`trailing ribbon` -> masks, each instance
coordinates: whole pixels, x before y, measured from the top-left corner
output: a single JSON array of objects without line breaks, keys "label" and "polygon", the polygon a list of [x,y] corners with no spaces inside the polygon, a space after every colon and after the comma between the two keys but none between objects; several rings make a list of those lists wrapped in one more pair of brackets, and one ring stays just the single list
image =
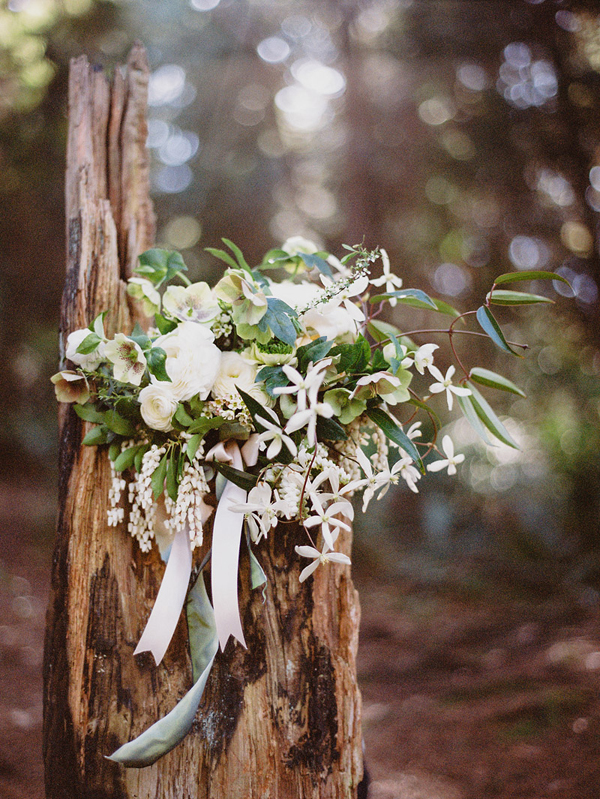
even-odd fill
[{"label": "trailing ribbon", "polygon": [[133,655],[146,651],[152,652],[157,666],[161,662],[173,635],[182,609],[184,604],[191,574],[192,558],[189,536],[187,525],[176,533],[168,557],[166,570],[152,611],[140,640]]},{"label": "trailing ribbon", "polygon": [[[227,480],[218,504],[213,525],[211,564],[211,585],[217,633],[221,650],[223,650],[231,634],[246,648],[239,610],[238,593],[238,573],[239,553],[244,514],[230,510],[230,505],[246,503],[247,494],[245,490]],[[241,470],[243,466],[242,454],[236,441],[230,441],[225,444],[217,444],[208,454],[206,458],[231,463],[234,468]]]},{"label": "trailing ribbon", "polygon": [[205,587],[203,572],[200,572],[195,584],[190,592],[187,603],[187,615],[193,670],[193,686],[173,710],[132,741],[123,745],[106,759],[128,766],[140,768],[151,765],[181,742],[192,726],[209,675],[218,649],[218,644],[214,614]]}]

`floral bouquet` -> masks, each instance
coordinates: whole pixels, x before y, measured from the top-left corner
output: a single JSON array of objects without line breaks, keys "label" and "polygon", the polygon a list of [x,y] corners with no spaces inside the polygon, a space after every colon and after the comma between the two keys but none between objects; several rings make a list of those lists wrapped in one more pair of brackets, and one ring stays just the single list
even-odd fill
[{"label": "floral bouquet", "polygon": [[[437,448],[438,416],[429,402],[444,394],[449,412],[455,402],[479,435],[517,446],[476,385],[523,395],[520,389],[507,379],[485,368],[466,368],[455,350],[454,337],[459,334],[486,336],[508,354],[526,346],[508,342],[489,307],[552,302],[546,296],[506,290],[503,285],[517,280],[565,280],[549,272],[519,272],[499,276],[479,310],[463,313],[417,289],[404,288],[384,251],[349,246],[341,260],[296,236],[270,252],[252,269],[237,246],[225,239],[227,250],[209,249],[226,267],[214,289],[205,282],[190,283],[180,254],[155,248],[144,253],[127,290],[153,325],[106,338],[103,312],[88,327],[69,334],[65,355],[75,368],[53,375],[58,400],[73,403],[79,417],[94,424],[82,443],[107,446],[113,478],[109,494],[108,526],[125,524],[144,552],[156,542],[167,565],[159,594],[135,653],[151,650],[158,665],[166,651],[186,599],[195,685],[169,714],[110,757],[128,766],[147,766],[178,744],[190,729],[215,656],[232,636],[245,646],[238,605],[238,559],[243,531],[250,551],[252,587],[263,585],[266,579],[260,564],[260,543],[282,523],[296,522],[305,537],[294,549],[305,565],[298,578],[304,582],[318,567],[343,568],[350,564],[348,556],[335,550],[340,531],[349,529],[354,513],[350,498],[362,491],[362,510],[402,480],[414,493],[427,470],[455,473],[465,455],[457,454],[447,434]],[[446,329],[403,331],[379,318],[386,305],[405,304],[451,317]],[[455,363],[443,374],[433,361],[439,344],[413,339],[445,333]],[[193,551],[201,546],[209,529],[211,545],[202,562],[193,569]],[[210,560],[212,603],[208,600],[203,573]],[[418,413],[429,419],[430,440],[425,442]],[[474,314],[480,329],[471,332],[461,323]],[[373,278],[369,270],[380,260],[383,274]]]}]

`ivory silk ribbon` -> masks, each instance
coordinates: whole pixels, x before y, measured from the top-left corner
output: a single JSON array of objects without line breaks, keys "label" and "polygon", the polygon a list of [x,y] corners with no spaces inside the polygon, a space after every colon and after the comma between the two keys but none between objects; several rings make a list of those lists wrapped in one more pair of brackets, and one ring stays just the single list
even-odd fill
[{"label": "ivory silk ribbon", "polygon": [[[218,504],[213,527],[211,583],[216,626],[220,646],[223,650],[231,634],[246,648],[239,612],[237,580],[240,543],[245,514],[229,510],[229,505],[245,503],[247,495],[245,490],[227,481]],[[151,651],[157,666],[161,662],[172,638],[186,597],[191,573],[192,559],[188,529],[187,525],[174,536],[162,582],[152,611],[134,654]],[[235,469],[242,469],[244,461],[248,466],[255,465],[258,454],[258,435],[252,434],[241,450],[236,440],[217,444],[207,455],[207,459],[230,463]],[[162,524],[158,514],[158,523]]]}]

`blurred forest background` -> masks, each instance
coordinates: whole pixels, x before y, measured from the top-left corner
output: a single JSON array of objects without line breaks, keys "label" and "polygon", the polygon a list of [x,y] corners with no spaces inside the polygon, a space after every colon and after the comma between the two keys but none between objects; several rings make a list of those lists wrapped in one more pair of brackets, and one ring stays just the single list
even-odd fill
[{"label": "blurred forest background", "polygon": [[[397,488],[357,523],[355,573],[363,599],[361,677],[365,701],[365,735],[374,778],[372,797],[528,797],[597,797],[600,790],[600,629],[600,238],[600,8],[595,0],[3,0],[0,13],[0,357],[0,597],[0,784],[13,796],[41,796],[39,754],[41,637],[53,537],[57,453],[55,400],[49,377],[56,370],[58,313],[64,273],[63,185],[69,59],[84,53],[111,73],[137,39],[147,46],[151,67],[149,140],[159,245],[182,251],[193,278],[213,280],[220,269],[204,249],[231,237],[252,262],[291,235],[304,235],[339,255],[341,243],[385,246],[405,286],[419,287],[463,310],[478,307],[496,275],[513,270],[557,270],[572,283],[531,286],[557,300],[555,307],[502,313],[511,337],[531,345],[525,359],[509,359],[488,343],[459,342],[467,362],[491,368],[513,379],[528,394],[525,399],[492,398],[522,451],[483,445],[462,420],[447,420],[468,443],[469,456],[456,480],[429,475],[418,496]],[[438,327],[440,318],[399,306],[389,320],[401,327]],[[11,691],[16,674],[29,680],[20,699]],[[31,748],[30,761],[14,753]]]}]

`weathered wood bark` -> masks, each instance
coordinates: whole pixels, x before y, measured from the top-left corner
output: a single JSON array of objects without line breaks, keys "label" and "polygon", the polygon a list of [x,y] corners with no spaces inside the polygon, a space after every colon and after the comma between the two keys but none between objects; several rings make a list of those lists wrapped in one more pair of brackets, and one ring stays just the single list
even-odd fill
[{"label": "weathered wood bark", "polygon": [[[357,596],[345,567],[319,569],[307,585],[298,583],[300,565],[292,547],[301,540],[295,525],[280,525],[259,553],[269,580],[265,596],[249,589],[247,553],[243,547],[240,598],[248,650],[230,642],[224,653],[218,655],[195,726],[183,743],[152,767],[128,770],[103,758],[168,712],[191,686],[191,672],[183,619],[162,665],[156,668],[150,655],[132,656],[157,592],[164,569],[157,554],[141,555],[124,528],[106,527],[106,502],[110,473],[105,450],[80,446],[86,425],[65,405],[60,420],[60,504],[45,652],[44,749],[47,799],[219,799],[353,797],[361,775],[360,696],[356,685],[355,662],[359,615]],[[113,86],[82,57],[72,63],[67,181],[68,258],[61,327],[62,343],[71,330],[85,326],[100,310],[109,309],[111,333],[133,323],[124,284],[138,254],[153,243],[154,219],[148,192],[145,107],[148,69],[142,48],[135,47],[125,71],[116,70]],[[348,535],[339,548],[349,552],[351,541]]]}]

